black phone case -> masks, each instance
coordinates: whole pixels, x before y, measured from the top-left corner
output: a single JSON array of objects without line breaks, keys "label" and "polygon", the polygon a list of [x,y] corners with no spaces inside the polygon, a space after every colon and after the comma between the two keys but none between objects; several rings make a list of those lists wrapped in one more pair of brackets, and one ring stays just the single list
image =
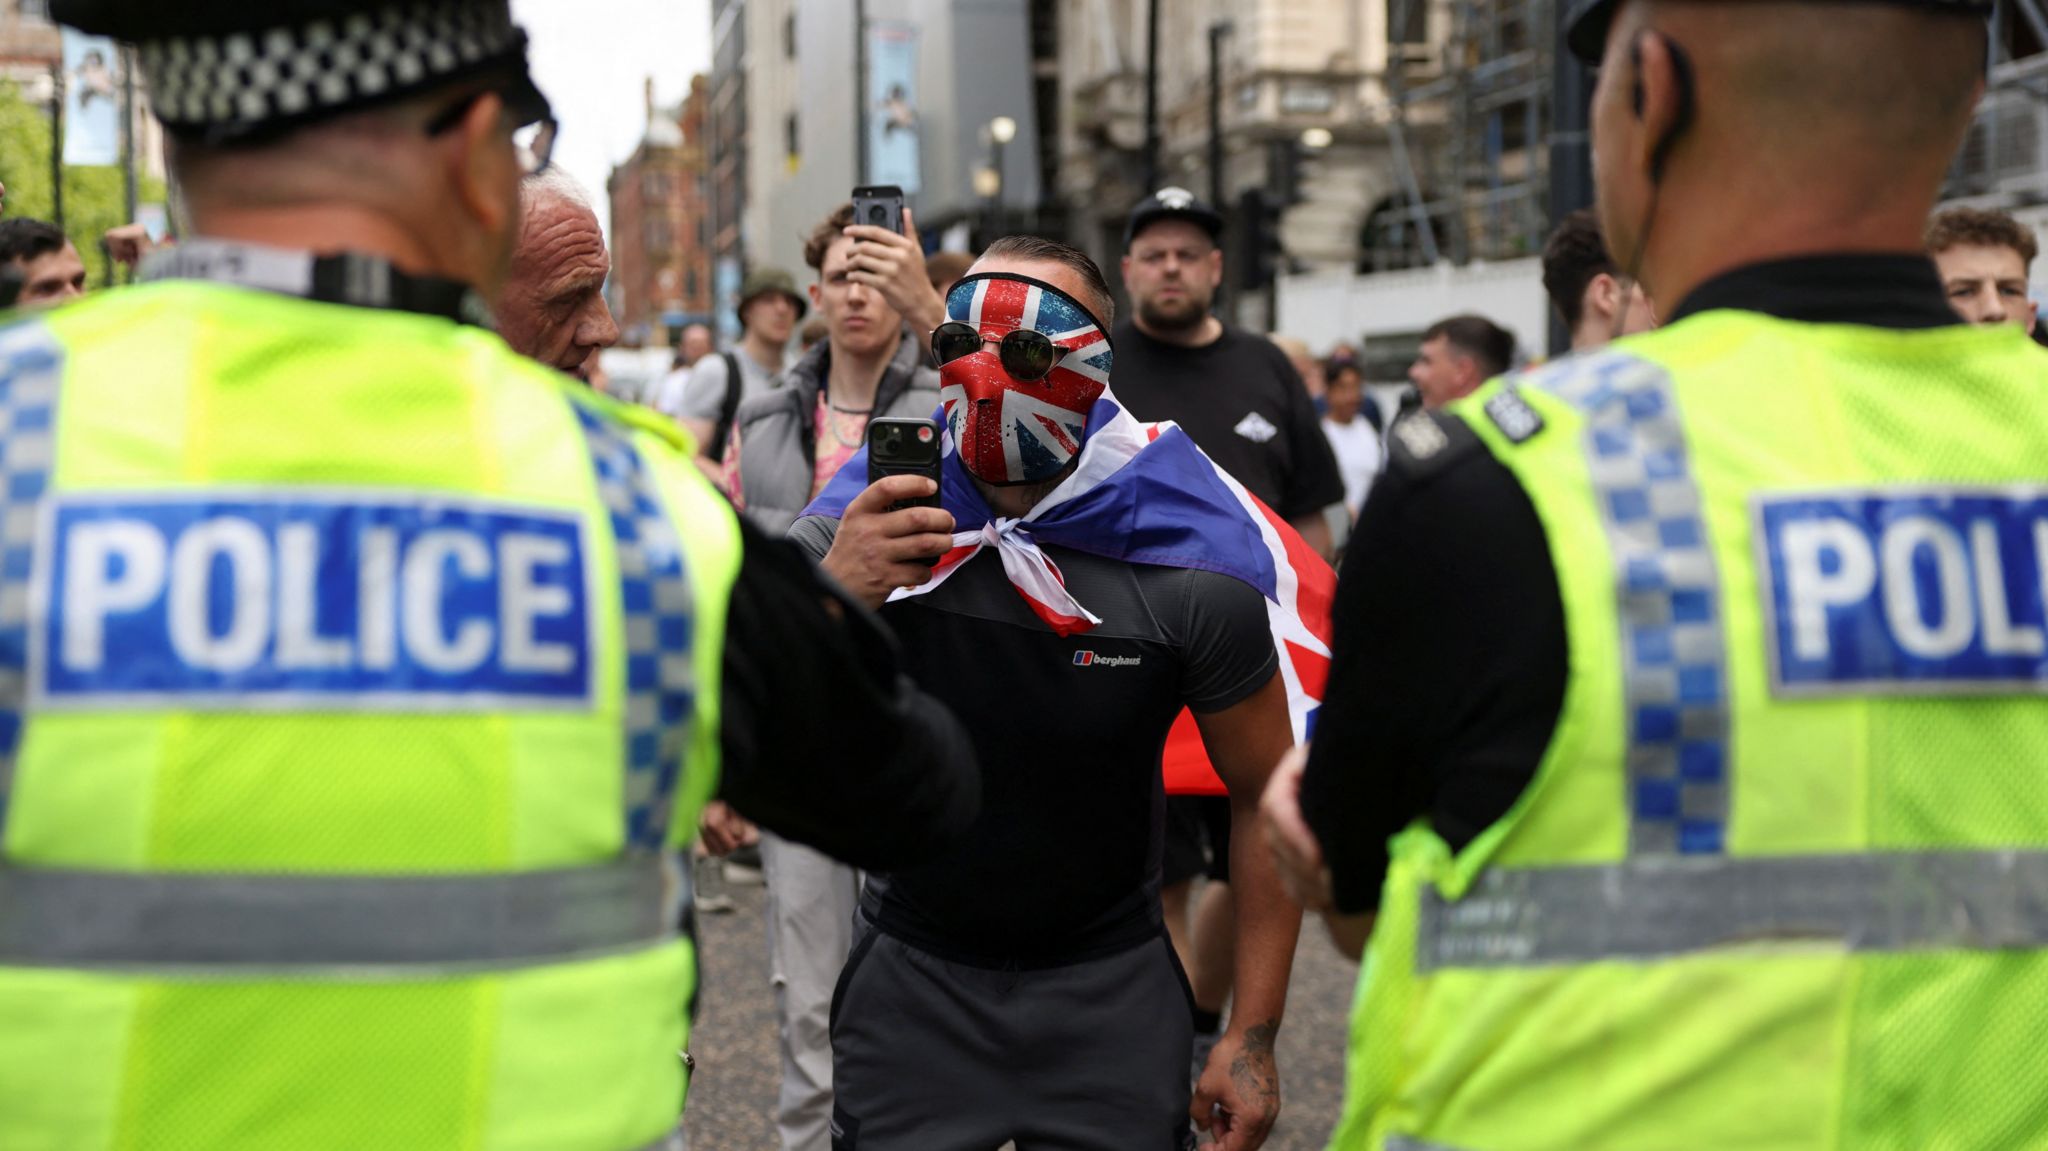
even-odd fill
[{"label": "black phone case", "polygon": [[[902,213],[905,199],[898,186],[868,186],[855,189],[852,196],[854,211],[854,223],[883,227],[897,234],[902,234]],[[872,217],[872,211],[878,207],[881,211],[881,217]]]},{"label": "black phone case", "polygon": [[[867,481],[870,486],[886,476],[910,474],[921,475],[933,481],[936,486],[940,481],[941,451],[940,438],[936,435],[930,445],[930,459],[916,462],[884,462],[878,459],[874,449],[874,433],[877,424],[893,423],[898,421],[886,418],[871,422],[869,429],[869,453],[867,459]],[[936,490],[931,496],[913,500],[896,501],[889,510],[895,511],[910,507],[941,507],[941,500]],[[931,425],[936,433],[940,430],[929,421],[917,420],[901,422]],[[924,561],[929,565],[936,564],[940,556],[930,556]]]}]

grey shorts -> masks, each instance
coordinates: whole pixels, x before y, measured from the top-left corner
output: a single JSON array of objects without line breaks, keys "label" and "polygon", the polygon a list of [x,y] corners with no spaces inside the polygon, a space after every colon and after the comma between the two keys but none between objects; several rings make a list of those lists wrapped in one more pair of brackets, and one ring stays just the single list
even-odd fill
[{"label": "grey shorts", "polygon": [[1111,956],[1058,967],[1001,971],[944,960],[878,930],[861,914],[858,941],[840,978],[831,1014],[834,1069],[833,1151],[992,1151],[1013,1140],[1018,1151],[1185,1151],[1195,1145],[1188,1114],[1191,999],[1185,977],[1165,935]]}]

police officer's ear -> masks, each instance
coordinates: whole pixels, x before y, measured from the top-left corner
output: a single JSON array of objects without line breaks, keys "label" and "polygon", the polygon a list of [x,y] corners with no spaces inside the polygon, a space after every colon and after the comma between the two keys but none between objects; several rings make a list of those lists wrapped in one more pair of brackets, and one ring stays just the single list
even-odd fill
[{"label": "police officer's ear", "polygon": [[492,236],[505,234],[516,222],[520,173],[517,154],[506,128],[508,114],[501,96],[488,92],[474,101],[446,137],[444,156],[448,174],[466,212]]},{"label": "police officer's ear", "polygon": [[1678,44],[1657,32],[1646,29],[1638,33],[1629,46],[1632,71],[1631,109],[1643,128],[1639,138],[1644,143],[1637,158],[1653,185],[1661,182],[1672,151],[1692,123],[1695,113],[1695,90],[1693,70],[1689,58]]}]

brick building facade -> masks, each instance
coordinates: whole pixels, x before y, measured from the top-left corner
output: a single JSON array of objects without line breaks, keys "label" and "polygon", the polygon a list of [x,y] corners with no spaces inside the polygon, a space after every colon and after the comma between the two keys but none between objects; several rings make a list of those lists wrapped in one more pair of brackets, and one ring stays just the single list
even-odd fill
[{"label": "brick building facade", "polygon": [[612,228],[612,305],[628,344],[671,346],[685,324],[710,321],[713,303],[707,181],[709,80],[702,75],[693,78],[690,93],[679,106],[658,107],[649,81],[647,100],[648,128],[631,158],[614,168],[608,183]]}]

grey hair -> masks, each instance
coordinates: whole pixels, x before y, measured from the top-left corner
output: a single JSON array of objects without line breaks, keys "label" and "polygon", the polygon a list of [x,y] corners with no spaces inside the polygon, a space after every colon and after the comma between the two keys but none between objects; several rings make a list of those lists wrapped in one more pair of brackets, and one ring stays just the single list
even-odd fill
[{"label": "grey hair", "polygon": [[528,210],[556,199],[564,200],[576,206],[594,210],[591,199],[582,185],[559,166],[550,166],[537,173],[523,177],[521,183],[521,202]]}]

